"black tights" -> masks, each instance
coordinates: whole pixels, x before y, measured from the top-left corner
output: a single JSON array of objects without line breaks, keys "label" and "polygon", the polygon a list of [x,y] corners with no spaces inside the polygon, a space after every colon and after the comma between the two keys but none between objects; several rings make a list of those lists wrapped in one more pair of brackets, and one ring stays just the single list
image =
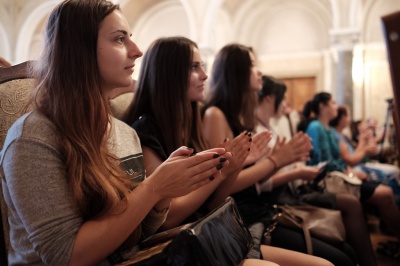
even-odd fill
[{"label": "black tights", "polygon": [[341,211],[343,220],[346,230],[346,239],[349,244],[353,247],[356,252],[358,256],[359,266],[375,266],[377,265],[368,231],[367,225],[364,213],[360,202],[357,198],[352,195],[348,194],[336,194],[337,209]]},{"label": "black tights", "polygon": [[[357,257],[353,249],[348,244],[344,243],[337,246],[333,246],[322,241],[312,237],[313,255],[323,258],[329,261],[335,265],[346,266],[353,266],[357,264]],[[287,249],[304,253],[307,253],[306,245],[303,233],[304,232],[295,230],[280,226],[277,226],[275,230],[271,233],[271,245],[277,247]]]}]

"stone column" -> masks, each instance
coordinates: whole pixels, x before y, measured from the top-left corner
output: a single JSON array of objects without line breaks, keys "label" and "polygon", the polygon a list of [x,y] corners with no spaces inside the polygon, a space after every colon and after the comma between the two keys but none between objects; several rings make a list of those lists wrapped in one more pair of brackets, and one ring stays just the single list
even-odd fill
[{"label": "stone column", "polygon": [[331,36],[334,59],[335,65],[334,70],[335,69],[333,78],[335,86],[333,87],[334,91],[333,94],[336,98],[337,103],[340,105],[347,105],[353,112],[353,83],[352,72],[353,52],[354,44],[358,41],[359,37],[359,32],[357,31],[346,29],[342,29],[340,30],[336,30],[331,32]]},{"label": "stone column", "polygon": [[353,50],[341,50],[337,51],[338,55],[337,54],[338,60],[336,67],[336,101],[340,104],[344,104],[348,106],[352,107],[353,103],[353,89],[352,72],[352,68]]}]

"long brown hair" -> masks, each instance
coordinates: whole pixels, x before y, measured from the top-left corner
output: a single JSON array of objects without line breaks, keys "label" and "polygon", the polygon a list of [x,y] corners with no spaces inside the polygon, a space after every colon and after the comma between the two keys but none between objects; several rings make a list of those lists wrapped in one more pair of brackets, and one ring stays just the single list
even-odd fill
[{"label": "long brown hair", "polygon": [[135,97],[129,112],[128,122],[131,124],[144,114],[150,114],[156,121],[161,130],[168,154],[172,152],[182,145],[189,145],[198,150],[202,150],[206,149],[206,143],[202,134],[201,121],[198,103],[194,102],[189,103],[187,95],[189,83],[189,78],[193,54],[193,48],[197,48],[196,43],[184,37],[171,37],[167,38],[160,38],[153,42],[144,56],[136,90]]},{"label": "long brown hair", "polygon": [[128,192],[128,182],[118,165],[118,159],[111,155],[106,147],[107,129],[109,122],[109,106],[107,100],[101,94],[99,73],[97,59],[97,43],[99,27],[104,18],[119,7],[108,1],[102,0],[67,0],[58,5],[52,12],[47,22],[45,30],[45,41],[43,54],[33,67],[33,74],[38,83],[34,95],[33,101],[39,110],[56,126],[62,146],[66,167],[66,174],[70,187],[73,199],[85,220],[101,215],[122,200]]},{"label": "long brown hair", "polygon": [[230,44],[223,47],[216,56],[212,69],[210,85],[210,96],[202,111],[205,111],[208,107],[215,106],[221,109],[225,115],[230,126],[235,135],[244,130],[253,131],[255,124],[255,112],[256,96],[250,87],[250,71],[252,64],[250,53],[252,48],[239,44]]}]

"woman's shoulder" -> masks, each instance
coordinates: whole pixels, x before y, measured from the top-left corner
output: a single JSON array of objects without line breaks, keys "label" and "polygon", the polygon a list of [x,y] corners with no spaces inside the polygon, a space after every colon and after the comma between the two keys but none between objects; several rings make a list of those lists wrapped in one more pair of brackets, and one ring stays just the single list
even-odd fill
[{"label": "woman's shoulder", "polygon": [[214,106],[210,106],[205,110],[203,119],[211,119],[226,120],[225,114],[223,112],[219,107]]},{"label": "woman's shoulder", "polygon": [[156,119],[151,115],[147,114],[139,117],[132,125],[138,135],[140,139],[141,145],[152,149],[159,155],[162,160],[166,160],[168,158],[166,150],[167,151],[163,134],[158,125]]},{"label": "woman's shoulder", "polygon": [[37,139],[46,142],[46,140],[50,138],[55,136],[57,132],[56,126],[43,114],[37,110],[32,110],[34,111],[29,112],[18,118],[10,128],[7,135],[9,136],[29,138],[33,139]]},{"label": "woman's shoulder", "polygon": [[60,144],[56,127],[48,118],[37,110],[34,110],[23,115],[15,121],[8,131],[0,154],[0,161],[1,161],[5,152],[12,143],[16,143],[22,140],[30,142],[39,142],[58,149]]},{"label": "woman's shoulder", "polygon": [[315,120],[311,121],[308,127],[309,128],[318,128],[322,127],[322,125],[318,120]]},{"label": "woman's shoulder", "polygon": [[147,114],[142,114],[138,119],[133,122],[131,126],[137,131],[141,131],[146,129],[153,128],[157,127],[157,122],[155,118],[151,115]]},{"label": "woman's shoulder", "polygon": [[313,120],[313,122],[312,120],[308,126],[307,125],[306,133],[317,133],[324,129],[324,126],[317,120]]},{"label": "woman's shoulder", "polygon": [[137,120],[133,122],[131,126],[135,129],[138,134],[141,139],[143,135],[157,135],[161,133],[157,121],[153,116],[148,114],[143,114],[145,115],[140,116]]}]

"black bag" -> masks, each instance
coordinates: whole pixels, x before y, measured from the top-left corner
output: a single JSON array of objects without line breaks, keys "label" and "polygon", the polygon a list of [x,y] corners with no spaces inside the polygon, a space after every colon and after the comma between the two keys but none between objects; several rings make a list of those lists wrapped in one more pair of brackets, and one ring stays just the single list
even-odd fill
[{"label": "black bag", "polygon": [[[157,234],[145,240],[141,244],[142,247],[149,247],[136,253],[127,261],[120,265],[134,265],[138,266],[159,265],[238,265],[247,255],[253,244],[253,240],[238,211],[236,204],[232,198],[228,197],[223,205],[217,208],[201,219],[191,224],[182,227]],[[148,251],[158,250],[156,252],[152,252],[143,257],[142,254]],[[161,244],[154,245],[160,239]],[[174,231],[179,233],[174,238]]]}]

